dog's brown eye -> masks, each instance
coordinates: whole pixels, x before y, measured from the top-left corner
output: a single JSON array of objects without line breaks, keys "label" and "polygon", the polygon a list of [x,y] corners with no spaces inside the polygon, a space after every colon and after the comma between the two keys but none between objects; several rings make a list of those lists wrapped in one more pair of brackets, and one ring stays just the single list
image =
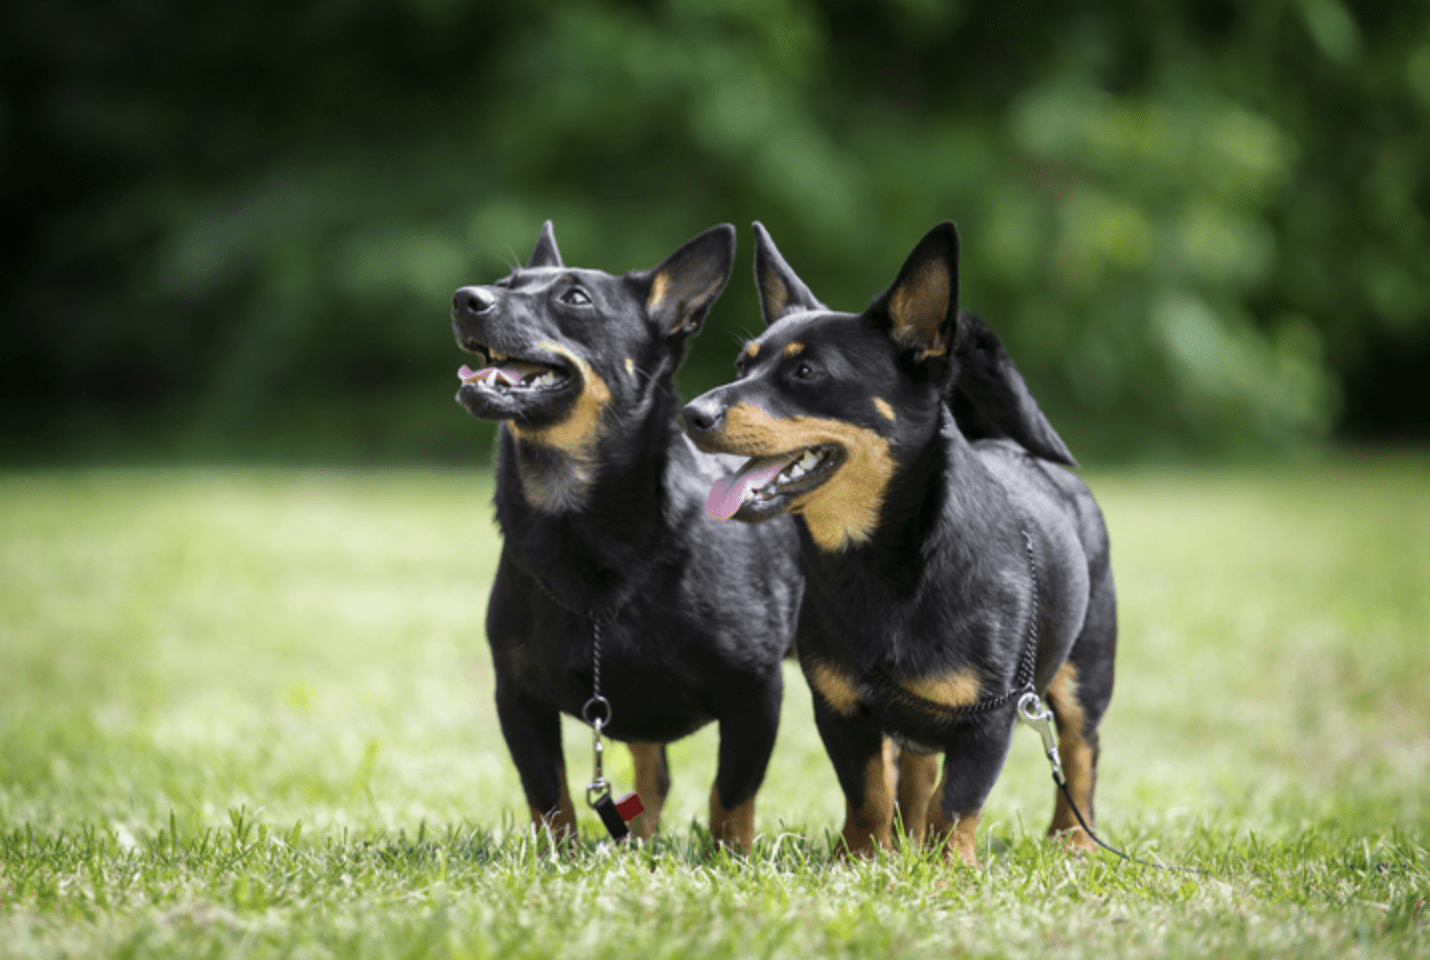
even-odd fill
[{"label": "dog's brown eye", "polygon": [[807,362],[801,362],[795,369],[794,374],[797,379],[812,379],[818,374],[813,366]]},{"label": "dog's brown eye", "polygon": [[561,300],[566,304],[580,306],[590,305],[591,301],[587,294],[579,288],[573,288],[562,295]]}]

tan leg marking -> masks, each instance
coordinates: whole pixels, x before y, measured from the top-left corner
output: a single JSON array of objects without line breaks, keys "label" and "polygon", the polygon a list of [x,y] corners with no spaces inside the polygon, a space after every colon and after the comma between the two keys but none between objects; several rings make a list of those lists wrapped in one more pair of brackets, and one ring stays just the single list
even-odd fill
[{"label": "tan leg marking", "polygon": [[976,869],[979,865],[976,853],[976,830],[981,817],[981,811],[974,810],[958,814],[949,833],[945,853],[945,860],[952,863],[956,857],[969,867]]},{"label": "tan leg marking", "polygon": [[928,832],[930,812],[930,802],[934,799],[939,777],[938,754],[921,754],[905,749],[900,756],[899,767],[898,802],[906,834],[916,842],[921,842]]},{"label": "tan leg marking", "polygon": [[702,442],[703,449],[749,456],[770,456],[824,443],[838,444],[847,457],[831,479],[793,502],[790,511],[802,514],[816,546],[827,552],[841,552],[847,545],[867,542],[877,525],[885,496],[895,468],[888,439],[871,430],[841,420],[801,416],[779,419],[751,402],[738,402],[728,409],[718,436]]},{"label": "tan leg marking", "polygon": [[828,664],[818,661],[813,661],[805,665],[806,676],[811,685],[836,713],[845,716],[851,715],[858,708],[859,696],[856,685],[850,677]]},{"label": "tan leg marking", "polygon": [[[1047,688],[1047,696],[1057,720],[1060,759],[1067,782],[1068,792],[1089,824],[1093,825],[1093,804],[1097,751],[1084,737],[1085,714],[1077,697],[1077,669],[1073,664],[1064,662]],[[1055,810],[1048,832],[1049,837],[1062,836],[1070,849],[1081,851],[1093,850],[1097,847],[1078,822],[1061,789],[1055,792]]]},{"label": "tan leg marking", "polygon": [[659,824],[664,803],[670,787],[670,780],[664,757],[662,744],[636,743],[628,743],[633,760],[635,772],[635,788],[646,810],[632,824],[632,831],[638,839],[648,840],[653,837]]},{"label": "tan leg marking", "polygon": [[943,845],[946,862],[953,863],[956,857],[969,867],[977,868],[978,864],[976,853],[975,834],[981,815],[980,809],[957,813],[951,821],[944,813],[941,802],[947,771],[947,761],[944,774],[940,779],[929,806],[928,819],[928,830],[930,839]]},{"label": "tan leg marking", "polygon": [[721,803],[717,788],[712,787],[710,799],[710,816],[711,834],[718,845],[730,847],[740,852],[748,852],[753,842],[755,831],[755,796],[727,810]]},{"label": "tan leg marking", "polygon": [[558,771],[560,782],[560,796],[557,808],[550,816],[534,807],[529,807],[533,825],[538,831],[544,828],[549,829],[554,840],[564,846],[575,840],[578,836],[574,806],[570,795],[564,766]]},{"label": "tan leg marking", "polygon": [[891,846],[890,834],[893,814],[893,798],[891,770],[893,766],[893,743],[885,738],[880,752],[867,762],[864,774],[864,795],[862,805],[857,808],[846,801],[846,820],[842,833],[843,847],[851,856],[871,856],[877,846],[887,848]]}]

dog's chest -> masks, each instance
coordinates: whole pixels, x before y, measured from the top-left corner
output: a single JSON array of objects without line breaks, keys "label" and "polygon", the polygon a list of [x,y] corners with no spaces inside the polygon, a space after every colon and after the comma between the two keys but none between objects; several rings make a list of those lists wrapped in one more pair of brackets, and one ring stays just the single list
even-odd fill
[{"label": "dog's chest", "polygon": [[[708,682],[694,666],[634,628],[614,622],[598,626],[586,619],[573,617],[560,624],[533,625],[532,631],[508,658],[511,680],[569,715],[579,717],[584,705],[593,696],[597,668],[595,630],[600,629],[600,692],[611,702],[614,718],[609,731],[616,738],[667,740],[684,735],[710,719]],[[698,638],[687,633],[688,649],[699,649]]]}]

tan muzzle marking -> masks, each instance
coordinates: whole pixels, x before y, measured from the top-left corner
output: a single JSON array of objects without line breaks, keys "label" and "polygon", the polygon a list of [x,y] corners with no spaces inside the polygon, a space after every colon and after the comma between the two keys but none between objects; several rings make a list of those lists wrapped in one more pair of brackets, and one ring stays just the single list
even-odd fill
[{"label": "tan muzzle marking", "polygon": [[513,435],[520,440],[558,449],[579,460],[592,460],[600,431],[600,424],[604,411],[611,401],[611,393],[607,384],[594,370],[588,362],[563,345],[552,342],[542,342],[538,346],[561,356],[577,369],[582,380],[583,387],[567,417],[557,424],[539,429],[526,428],[511,420],[505,422]]},{"label": "tan muzzle marking", "polygon": [[878,523],[882,505],[896,465],[887,439],[872,430],[841,420],[803,416],[778,418],[752,402],[742,401],[727,409],[723,427],[713,442],[724,452],[753,457],[775,455],[821,444],[840,446],[846,458],[833,477],[819,487],[796,499],[789,510],[802,515],[815,543],[825,552],[836,552],[868,541]]}]

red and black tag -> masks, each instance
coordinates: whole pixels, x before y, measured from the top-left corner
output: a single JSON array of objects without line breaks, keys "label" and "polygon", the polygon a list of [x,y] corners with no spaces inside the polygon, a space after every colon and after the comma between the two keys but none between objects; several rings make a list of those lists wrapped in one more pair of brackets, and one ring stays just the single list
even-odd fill
[{"label": "red and black tag", "polygon": [[632,792],[617,802],[612,800],[611,795],[607,793],[597,800],[592,805],[605,825],[612,839],[617,841],[625,839],[629,834],[627,823],[643,812],[645,808],[637,793]]}]

